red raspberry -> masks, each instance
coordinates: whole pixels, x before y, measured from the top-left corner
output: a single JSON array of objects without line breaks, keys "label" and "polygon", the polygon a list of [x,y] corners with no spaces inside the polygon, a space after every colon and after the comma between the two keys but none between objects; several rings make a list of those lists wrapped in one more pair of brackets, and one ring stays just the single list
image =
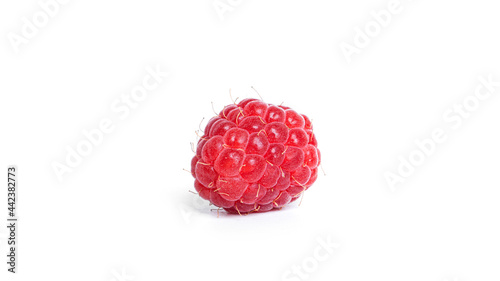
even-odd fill
[{"label": "red raspberry", "polygon": [[201,197],[231,213],[263,212],[282,207],[295,200],[316,181],[321,158],[310,119],[287,107],[271,105],[255,99],[246,99],[236,104],[232,104],[225,107],[220,114],[209,121],[197,146],[196,153],[191,162],[191,171],[195,179],[195,188]]}]

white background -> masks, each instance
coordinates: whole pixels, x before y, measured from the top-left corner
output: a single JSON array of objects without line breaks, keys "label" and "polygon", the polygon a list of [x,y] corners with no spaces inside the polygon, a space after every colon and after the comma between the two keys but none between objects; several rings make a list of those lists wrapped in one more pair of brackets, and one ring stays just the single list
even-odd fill
[{"label": "white background", "polygon": [[[32,21],[33,15],[43,9],[34,1],[1,1],[0,6],[0,110],[2,186],[6,187],[6,165],[15,164],[19,169],[19,259],[17,280],[301,280],[289,272],[294,265],[308,269],[308,280],[383,280],[387,281],[500,280],[500,236],[499,121],[500,91],[483,100],[457,130],[443,119],[443,113],[473,94],[481,76],[500,81],[499,5],[493,1],[400,1],[401,10],[348,62],[339,44],[354,44],[355,27],[363,29],[374,17],[369,13],[387,9],[388,1],[242,1],[220,18],[211,1],[69,1],[16,52],[8,37],[22,32],[24,16]],[[266,102],[290,106],[313,119],[326,173],[306,193],[301,205],[294,204],[280,211],[239,217],[216,213],[195,199],[192,176],[181,169],[189,169],[192,152],[190,148],[201,120],[213,116],[211,101],[217,111],[230,102],[229,88],[235,98],[258,97],[249,86],[254,86]],[[429,138],[435,128],[443,128],[447,137],[412,175],[391,190],[383,174],[397,171],[400,154],[404,159],[417,149],[414,141]],[[96,129],[103,118],[111,118],[115,127],[93,151],[59,181],[51,165],[55,162],[65,164],[66,146],[74,147],[85,138],[81,131]],[[111,104],[143,81],[148,66],[157,66],[171,74],[124,119],[111,109]],[[321,262],[312,261],[319,240],[330,239],[341,246]],[[13,280],[5,266],[7,228],[0,229],[1,280]],[[1,219],[6,215],[6,188],[1,189]]]}]

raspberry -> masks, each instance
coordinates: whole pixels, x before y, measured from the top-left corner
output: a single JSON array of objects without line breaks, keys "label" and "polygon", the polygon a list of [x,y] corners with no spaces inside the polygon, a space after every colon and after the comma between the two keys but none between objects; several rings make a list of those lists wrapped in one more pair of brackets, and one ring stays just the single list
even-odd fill
[{"label": "raspberry", "polygon": [[256,99],[246,99],[236,104],[227,105],[218,115],[209,121],[197,145],[196,153],[191,162],[191,172],[195,179],[194,187],[200,196],[230,213],[243,214],[253,212],[264,212],[280,208],[295,200],[316,181],[321,158],[311,122],[307,116],[298,113],[288,107],[268,104]]}]

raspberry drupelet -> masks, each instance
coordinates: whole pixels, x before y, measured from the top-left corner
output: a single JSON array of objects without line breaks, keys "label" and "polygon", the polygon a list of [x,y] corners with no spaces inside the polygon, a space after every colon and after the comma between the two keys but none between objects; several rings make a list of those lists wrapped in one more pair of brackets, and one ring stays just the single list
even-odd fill
[{"label": "raspberry drupelet", "polygon": [[228,105],[215,117],[209,121],[197,145],[196,154],[191,161],[191,172],[195,179],[194,186],[199,195],[216,206],[225,209],[228,213],[244,214],[252,212],[263,212],[282,207],[295,200],[316,181],[321,158],[311,123],[308,117],[284,106],[277,106],[255,99],[246,99],[236,104]]}]

